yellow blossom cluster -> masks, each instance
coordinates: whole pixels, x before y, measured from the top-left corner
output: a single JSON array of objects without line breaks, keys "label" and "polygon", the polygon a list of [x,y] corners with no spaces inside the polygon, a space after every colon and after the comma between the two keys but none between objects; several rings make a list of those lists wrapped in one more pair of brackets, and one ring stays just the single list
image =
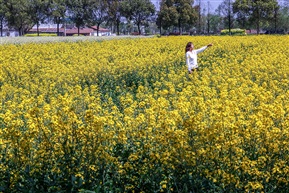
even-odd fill
[{"label": "yellow blossom cluster", "polygon": [[[289,192],[289,64],[289,36],[255,36],[227,37],[212,36],[206,37],[179,36],[175,37],[120,39],[93,41],[12,44],[0,45],[0,192],[84,192],[89,190],[99,192]],[[198,55],[199,71],[188,75],[185,60],[185,44],[190,41],[198,48],[212,42],[213,46]]]}]

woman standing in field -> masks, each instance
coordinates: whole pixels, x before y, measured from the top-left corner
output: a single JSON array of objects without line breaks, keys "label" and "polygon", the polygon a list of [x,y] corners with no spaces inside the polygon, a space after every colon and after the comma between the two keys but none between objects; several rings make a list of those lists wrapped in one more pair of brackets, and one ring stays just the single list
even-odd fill
[{"label": "woman standing in field", "polygon": [[186,63],[188,68],[188,72],[191,73],[195,70],[199,69],[198,68],[197,58],[197,54],[202,52],[212,45],[211,43],[209,44],[208,45],[196,50],[194,50],[194,46],[192,42],[188,42],[185,49]]}]

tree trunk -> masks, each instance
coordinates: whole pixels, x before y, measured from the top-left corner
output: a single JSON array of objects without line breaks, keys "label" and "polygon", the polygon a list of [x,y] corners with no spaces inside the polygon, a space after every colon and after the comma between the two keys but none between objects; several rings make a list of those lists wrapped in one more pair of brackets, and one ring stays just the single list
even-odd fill
[{"label": "tree trunk", "polygon": [[38,37],[40,33],[39,32],[39,23],[37,21],[37,35]]},{"label": "tree trunk", "polygon": [[231,35],[231,4],[230,0],[229,1],[229,11],[228,15],[229,25],[229,35]]},{"label": "tree trunk", "polygon": [[209,36],[210,32],[210,20],[208,18],[207,25],[207,33]]},{"label": "tree trunk", "polygon": [[178,21],[179,34],[181,35],[182,34],[181,23],[180,18]]},{"label": "tree trunk", "polygon": [[22,27],[19,27],[18,30],[19,36],[22,36],[23,34],[23,32]]},{"label": "tree trunk", "polygon": [[138,23],[137,25],[139,34],[137,35],[141,35],[141,33],[140,24]]},{"label": "tree trunk", "polygon": [[58,16],[56,20],[57,24],[57,36],[60,36],[59,29],[60,22],[60,18]]},{"label": "tree trunk", "polygon": [[258,14],[257,23],[257,35],[259,35],[260,31],[260,19]]},{"label": "tree trunk", "polygon": [[277,10],[275,10],[274,17],[274,30],[276,34],[277,32],[277,13],[278,15]]},{"label": "tree trunk", "polygon": [[258,6],[257,15],[257,35],[259,35],[260,31],[260,9]]},{"label": "tree trunk", "polygon": [[117,35],[120,35],[120,31],[119,27],[120,23],[120,19],[117,19],[116,21]]},{"label": "tree trunk", "polygon": [[1,29],[1,38],[3,35],[3,19],[1,19],[1,27],[0,25]]},{"label": "tree trunk", "polygon": [[161,30],[162,27],[161,22],[162,24],[161,20],[160,18],[160,27],[159,28],[160,32],[160,36],[162,31]]},{"label": "tree trunk", "polygon": [[98,23],[97,26],[97,36],[99,36],[99,29],[100,23]]}]

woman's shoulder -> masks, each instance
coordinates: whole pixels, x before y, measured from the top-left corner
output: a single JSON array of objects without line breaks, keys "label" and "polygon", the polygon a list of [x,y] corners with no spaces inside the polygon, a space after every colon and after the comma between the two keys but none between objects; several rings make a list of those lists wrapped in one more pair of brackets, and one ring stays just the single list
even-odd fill
[{"label": "woman's shoulder", "polygon": [[194,55],[195,50],[194,52],[194,50],[190,51],[188,51],[187,50],[186,55]]}]

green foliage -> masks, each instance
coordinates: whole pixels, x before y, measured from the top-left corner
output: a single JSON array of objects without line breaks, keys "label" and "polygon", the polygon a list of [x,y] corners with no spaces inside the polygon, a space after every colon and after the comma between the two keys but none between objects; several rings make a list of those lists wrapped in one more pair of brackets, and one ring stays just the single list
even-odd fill
[{"label": "green foliage", "polygon": [[33,26],[33,21],[31,15],[31,14],[29,11],[29,2],[26,0],[17,0],[19,1],[12,0],[8,0],[5,4],[7,11],[5,15],[9,25],[10,26],[19,31],[20,35],[23,35],[27,31]]},{"label": "green foliage", "polygon": [[152,4],[150,0],[126,0],[121,3],[121,12],[127,19],[131,20],[137,25],[139,34],[141,34],[141,30],[140,29],[141,25],[146,25],[147,23],[154,14],[155,12],[155,8],[153,4]]},{"label": "green foliage", "polygon": [[109,6],[108,13],[109,17],[111,22],[114,24],[115,24],[117,33],[118,36],[120,34],[120,30],[119,28],[121,16],[121,1],[119,0],[109,0],[108,3],[108,8]]},{"label": "green foliage", "polygon": [[268,22],[268,21],[273,19],[276,11],[280,8],[279,7],[277,0],[266,0],[250,1],[236,0],[233,4],[233,10],[237,15],[237,21],[240,23],[247,23],[247,22],[252,25],[256,30],[257,28],[257,33],[259,34],[260,29],[265,26]]},{"label": "green foliage", "polygon": [[190,0],[173,0],[175,1],[168,0],[164,0],[166,1],[162,1],[160,11],[158,15],[157,22],[158,27],[163,27],[164,29],[168,29],[168,28],[173,26],[178,27],[180,32],[180,27],[190,26],[196,23],[197,16],[196,12],[192,5],[194,1]]},{"label": "green foliage", "polygon": [[42,23],[43,23],[47,17],[48,13],[49,1],[47,0],[31,0],[29,1],[28,12],[30,13],[29,15],[33,24],[41,25],[39,24]]},{"label": "green foliage", "polygon": [[221,30],[221,35],[248,35],[246,33],[246,30],[244,29],[231,29],[231,34],[230,33],[229,29],[223,29],[225,30]]},{"label": "green foliage", "polygon": [[69,16],[70,20],[74,23],[76,27],[79,27],[84,26],[88,18],[88,11],[90,6],[92,5],[90,1],[84,0],[86,1],[78,0],[71,0],[70,2],[69,0],[67,4]]},{"label": "green foliage", "polygon": [[108,3],[107,1],[97,0],[90,5],[88,9],[88,16],[87,21],[90,26],[94,26],[95,25],[100,26],[100,24],[108,20],[109,19],[109,15],[108,11],[109,7],[108,8]]},{"label": "green foliage", "polygon": [[52,18],[55,23],[58,24],[57,27],[59,30],[59,25],[64,22],[65,22],[65,13],[67,9],[66,8],[66,0],[55,0],[51,2],[48,9],[48,14],[50,18]]}]

